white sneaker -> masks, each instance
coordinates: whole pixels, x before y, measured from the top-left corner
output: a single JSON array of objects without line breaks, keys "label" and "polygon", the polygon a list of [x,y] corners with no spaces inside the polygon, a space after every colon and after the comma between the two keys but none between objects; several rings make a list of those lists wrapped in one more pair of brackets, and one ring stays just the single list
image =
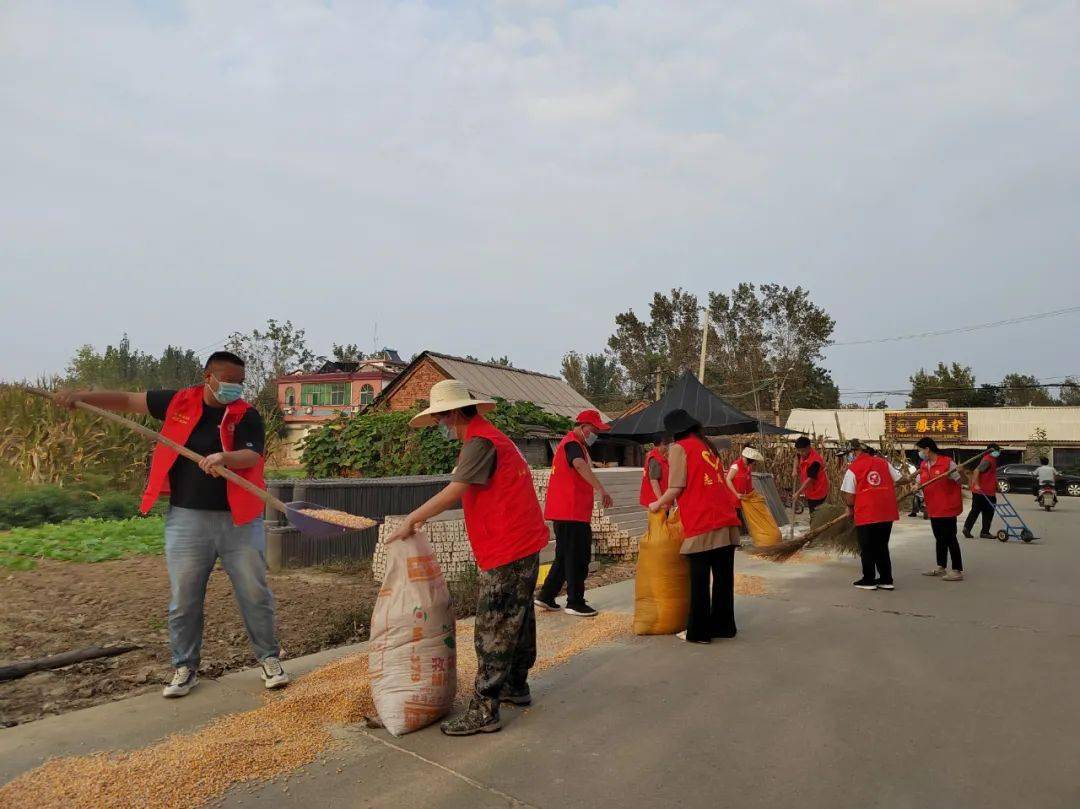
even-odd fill
[{"label": "white sneaker", "polygon": [[930,577],[940,577],[945,576],[947,572],[944,567],[938,567],[924,572],[922,575]]},{"label": "white sneaker", "polygon": [[164,698],[176,698],[186,696],[196,684],[198,680],[196,671],[186,666],[181,666],[176,669],[173,677],[170,683],[164,687],[162,694]]},{"label": "white sneaker", "polygon": [[287,685],[290,681],[289,675],[284,670],[279,659],[276,657],[270,656],[261,661],[262,673],[265,688],[270,689],[275,689]]},{"label": "white sneaker", "polygon": [[687,631],[683,629],[683,631],[676,633],[676,637],[681,640],[689,643],[708,644],[710,641],[694,641],[688,640],[687,635]]}]

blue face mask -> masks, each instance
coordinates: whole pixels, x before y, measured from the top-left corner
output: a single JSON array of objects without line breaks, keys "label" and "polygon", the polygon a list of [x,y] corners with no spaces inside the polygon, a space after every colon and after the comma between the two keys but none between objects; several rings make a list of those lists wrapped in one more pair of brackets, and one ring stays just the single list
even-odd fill
[{"label": "blue face mask", "polygon": [[219,386],[216,390],[211,387],[211,391],[216,401],[223,405],[228,405],[240,399],[243,393],[243,383],[233,383],[217,380]]},{"label": "blue face mask", "polygon": [[989,454],[995,459],[999,457],[1001,453],[998,451],[993,451]]},{"label": "blue face mask", "polygon": [[855,458],[855,452],[849,452],[844,456],[846,461],[850,464]]},{"label": "blue face mask", "polygon": [[451,424],[447,422],[439,422],[438,427],[439,431],[444,438],[449,441],[454,441],[458,439],[455,431]]},{"label": "blue face mask", "polygon": [[918,452],[918,457],[924,461],[928,459],[928,454],[926,450],[920,449]]}]

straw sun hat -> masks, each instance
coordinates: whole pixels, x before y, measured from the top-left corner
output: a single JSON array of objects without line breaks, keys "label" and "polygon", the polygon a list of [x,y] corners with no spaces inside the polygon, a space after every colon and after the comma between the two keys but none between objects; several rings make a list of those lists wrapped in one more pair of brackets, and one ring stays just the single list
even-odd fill
[{"label": "straw sun hat", "polygon": [[745,447],[742,451],[742,457],[746,459],[755,461],[760,463],[764,461],[764,458],[761,452],[751,447]]},{"label": "straw sun hat", "polygon": [[451,379],[441,381],[432,386],[429,396],[430,406],[410,420],[410,426],[415,428],[432,426],[437,423],[437,415],[472,405],[482,414],[489,412],[495,408],[496,403],[491,400],[475,398],[462,381]]}]

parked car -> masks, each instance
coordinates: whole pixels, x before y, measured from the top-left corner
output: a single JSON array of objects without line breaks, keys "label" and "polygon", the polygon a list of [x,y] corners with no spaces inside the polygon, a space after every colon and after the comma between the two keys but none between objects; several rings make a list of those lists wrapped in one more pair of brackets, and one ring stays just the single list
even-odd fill
[{"label": "parked car", "polygon": [[[1034,493],[1036,480],[1035,475],[1036,465],[1030,464],[1011,464],[1000,467],[997,471],[997,485],[998,491],[1006,493],[1013,492],[1021,492]],[[1060,472],[1057,482],[1057,493],[1076,497],[1080,497],[1080,476]]]}]

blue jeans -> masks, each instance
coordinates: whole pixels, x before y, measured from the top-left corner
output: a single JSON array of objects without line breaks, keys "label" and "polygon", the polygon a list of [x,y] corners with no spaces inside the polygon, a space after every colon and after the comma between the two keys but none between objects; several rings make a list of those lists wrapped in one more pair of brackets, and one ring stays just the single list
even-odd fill
[{"label": "blue jeans", "polygon": [[234,526],[230,512],[189,509],[169,506],[165,524],[165,551],[171,591],[168,622],[173,666],[198,669],[204,622],[204,604],[207,581],[218,558],[230,579],[248,636],[259,661],[280,654],[274,623],[275,616],[273,596],[266,582],[265,537],[262,517],[242,526]]}]

